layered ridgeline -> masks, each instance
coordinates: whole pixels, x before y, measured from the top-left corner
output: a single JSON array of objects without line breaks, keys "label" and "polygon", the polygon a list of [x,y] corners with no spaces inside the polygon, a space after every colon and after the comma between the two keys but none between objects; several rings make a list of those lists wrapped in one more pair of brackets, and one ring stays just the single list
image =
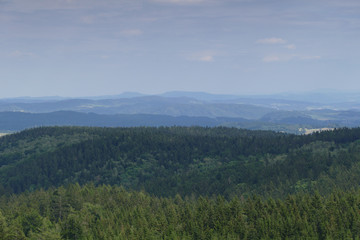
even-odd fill
[{"label": "layered ridgeline", "polygon": [[297,123],[291,124],[271,122],[267,122],[242,118],[221,117],[189,116],[177,116],[150,114],[115,114],[111,115],[90,113],[86,113],[67,111],[57,111],[59,112],[41,113],[9,112],[0,112],[0,132],[6,133],[19,131],[30,128],[44,126],[80,126],[103,127],[134,127],[145,126],[149,127],[170,126],[194,126],[213,127],[220,126],[235,127],[255,130],[265,130],[280,131],[294,133],[304,132],[302,128],[320,128],[325,125],[313,123],[312,125],[306,124],[306,125]]},{"label": "layered ridgeline", "polygon": [[0,137],[0,190],[2,194],[60,186],[75,183],[82,185],[87,183],[117,185],[134,190],[143,190],[155,196],[201,196],[223,195],[227,199],[237,196],[248,196],[255,193],[265,196],[283,197],[290,193],[309,192],[317,191],[321,194],[327,194],[337,188],[343,190],[357,188],[360,181],[360,128],[352,129],[341,129],[301,136],[264,131],[253,131],[230,128],[171,127],[149,128],[101,128],[79,127],[42,127]]},{"label": "layered ridgeline", "polygon": [[[200,126],[209,127],[220,126],[244,128],[254,130],[268,130],[299,134],[308,133],[313,129],[348,127],[356,127],[360,125],[359,95],[332,93],[328,95],[317,94],[296,96],[292,94],[287,96],[247,96],[215,95],[203,93],[174,92],[156,96],[141,96],[141,94],[127,94],[116,96],[107,96],[84,99],[69,99],[56,97],[44,98],[26,98],[0,99],[0,132],[12,132],[40,126],[95,126],[100,127],[175,126]],[[307,101],[298,101],[302,99]]]}]

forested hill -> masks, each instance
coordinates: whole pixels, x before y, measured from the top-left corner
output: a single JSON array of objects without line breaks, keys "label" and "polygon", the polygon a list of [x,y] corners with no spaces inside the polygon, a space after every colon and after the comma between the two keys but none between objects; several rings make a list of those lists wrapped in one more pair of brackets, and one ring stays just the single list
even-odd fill
[{"label": "forested hill", "polygon": [[76,184],[45,191],[41,190],[9,196],[0,196],[0,239],[4,240],[23,239],[50,240],[121,239],[197,239],[201,240],[216,239],[242,239],[246,240],[261,239],[357,239],[360,234],[360,191],[335,191],[328,196],[323,197],[318,194],[309,195],[305,194],[290,195],[285,200],[273,199],[263,200],[257,196],[245,199],[241,198],[234,198],[228,201],[220,196],[215,197],[183,198],[177,194],[174,198],[159,198],[142,192],[126,191],[122,187],[112,186],[96,186],[89,184],[82,187]]},{"label": "forested hill", "polygon": [[289,193],[318,191],[327,194],[335,188],[348,189],[357,188],[360,181],[360,128],[352,129],[341,129],[301,136],[264,131],[253,131],[219,127],[215,128],[186,127],[134,128],[49,127],[44,127],[27,130],[0,138],[0,190],[2,194],[65,185],[72,183],[84,184],[89,183],[99,184],[121,185],[128,189],[143,190],[158,196],[174,196],[178,194],[183,196],[198,195],[223,195],[228,198],[235,196],[245,196],[254,193],[270,196],[282,197]]}]

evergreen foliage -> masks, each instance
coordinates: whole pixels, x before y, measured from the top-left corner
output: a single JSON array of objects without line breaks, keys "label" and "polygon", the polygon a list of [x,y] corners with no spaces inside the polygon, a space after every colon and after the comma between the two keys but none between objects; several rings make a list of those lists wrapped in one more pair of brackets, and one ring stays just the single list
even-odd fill
[{"label": "evergreen foliage", "polygon": [[[47,127],[43,127],[24,131],[0,138],[0,194],[19,193],[25,191],[77,183],[82,185],[87,183],[117,185],[122,185],[127,189],[144,190],[157,196],[174,196],[178,193],[182,196],[202,196],[222,195],[228,199],[234,196],[249,196],[254,193],[266,196],[279,197],[300,192],[313,192],[318,191],[322,194],[328,194],[335,188],[348,190],[358,188],[360,180],[360,128],[352,129],[347,128],[301,136],[264,131],[253,131],[231,128],[171,127],[149,128],[145,127],[135,128]],[[57,200],[53,197],[54,205]]]},{"label": "evergreen foliage", "polygon": [[0,239],[162,239],[360,239],[360,128],[352,129],[347,128],[301,136],[265,131],[251,131],[232,128],[169,127],[145,128],[42,127],[0,137]]},{"label": "evergreen foliage", "polygon": [[[62,188],[36,191],[9,196],[1,196],[0,201],[0,209],[1,239],[359,239],[360,233],[360,191],[335,191],[323,198],[318,192],[312,195],[306,194],[289,195],[283,200],[270,198],[265,200],[256,195],[244,199],[237,197],[227,200],[220,196],[215,197],[183,198],[178,195],[172,198],[161,198],[150,195],[144,192],[128,191],[121,187],[103,185],[96,187],[90,184],[81,187],[77,184]],[[70,210],[65,210],[61,220],[54,216],[57,211],[52,211],[52,199],[55,194],[64,200],[62,207]],[[37,219],[30,222],[24,219]]]}]

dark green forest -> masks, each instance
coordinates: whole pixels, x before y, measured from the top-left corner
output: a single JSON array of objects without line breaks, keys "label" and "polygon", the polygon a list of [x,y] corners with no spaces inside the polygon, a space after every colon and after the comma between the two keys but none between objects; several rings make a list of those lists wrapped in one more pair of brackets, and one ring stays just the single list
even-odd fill
[{"label": "dark green forest", "polygon": [[121,187],[111,186],[95,186],[91,183],[81,187],[76,184],[47,190],[39,190],[0,198],[0,239],[8,240],[13,239],[149,239],[359,239],[360,233],[360,191],[342,192],[338,190],[323,198],[319,193],[289,195],[283,200],[269,198],[265,200],[256,195],[245,199],[237,197],[227,200],[223,196],[205,197],[187,197],[183,198],[179,195],[169,198],[156,197],[143,192],[128,191]]},{"label": "dark green forest", "polygon": [[44,127],[27,130],[0,138],[0,193],[19,193],[25,191],[77,183],[82,185],[87,183],[117,185],[133,190],[143,190],[157,196],[174,196],[178,194],[184,197],[189,195],[202,196],[221,195],[228,199],[234,196],[249,196],[255,193],[264,196],[280,197],[299,192],[312,192],[317,191],[323,194],[330,193],[333,188],[349,190],[357,186],[360,181],[360,129],[341,129],[301,136],[265,131],[254,131],[231,128],[169,127],[151,128],[147,127],[133,128],[97,128],[75,127]]},{"label": "dark green forest", "polygon": [[234,128],[170,127],[104,128],[77,127],[39,127],[0,137],[0,239],[305,239],[357,239],[360,234],[360,128],[344,128],[307,135],[297,135],[264,131],[253,131]]}]

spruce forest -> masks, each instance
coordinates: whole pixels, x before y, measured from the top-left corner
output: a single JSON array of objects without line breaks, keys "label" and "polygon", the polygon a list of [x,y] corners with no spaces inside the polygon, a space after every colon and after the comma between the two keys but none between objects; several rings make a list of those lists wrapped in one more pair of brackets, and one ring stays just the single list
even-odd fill
[{"label": "spruce forest", "polygon": [[0,239],[207,239],[360,239],[360,128],[343,128],[306,135],[297,135],[267,131],[253,131],[234,128],[174,127],[101,128],[93,127],[40,127],[7,135],[0,138]]}]

